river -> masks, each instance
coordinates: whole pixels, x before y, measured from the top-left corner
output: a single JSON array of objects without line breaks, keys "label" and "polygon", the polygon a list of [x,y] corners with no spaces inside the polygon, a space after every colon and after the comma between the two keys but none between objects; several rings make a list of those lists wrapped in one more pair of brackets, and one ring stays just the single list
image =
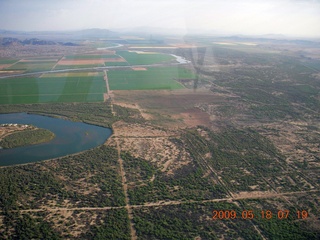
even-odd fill
[{"label": "river", "polygon": [[34,125],[39,128],[47,129],[55,134],[55,138],[49,142],[10,149],[0,149],[0,166],[4,166],[28,163],[33,162],[60,157],[76,153],[93,148],[102,144],[113,134],[111,129],[78,122],[74,122],[62,119],[55,118],[31,114],[21,113],[15,113],[13,114],[0,114],[0,124],[11,123]]}]

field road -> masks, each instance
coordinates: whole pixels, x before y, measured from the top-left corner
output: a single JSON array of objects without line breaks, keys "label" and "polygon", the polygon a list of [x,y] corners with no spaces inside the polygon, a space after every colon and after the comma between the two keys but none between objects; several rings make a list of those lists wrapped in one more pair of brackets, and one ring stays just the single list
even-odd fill
[{"label": "field road", "polygon": [[[154,207],[179,205],[192,203],[195,204],[211,203],[218,202],[230,202],[239,200],[252,199],[273,199],[293,195],[304,195],[317,192],[320,192],[320,190],[298,191],[294,192],[278,193],[272,193],[260,195],[251,196],[245,195],[247,196],[225,198],[196,201],[191,200],[189,201],[167,201],[151,202],[139,205],[130,205],[128,196],[127,191],[127,185],[122,161],[119,156],[120,171],[121,173],[123,189],[125,194],[125,200],[126,204],[125,206],[109,207],[76,207],[72,208],[60,207],[57,208],[45,207],[38,209],[34,209],[14,210],[14,212],[26,213],[31,212],[48,212],[71,211],[107,211],[113,209],[121,209],[125,208],[127,210],[129,219],[130,227],[130,234],[132,240],[136,240],[137,238],[136,231],[134,227],[133,218],[133,214],[132,210],[136,208]],[[252,221],[250,222],[255,229],[257,233],[262,239],[266,239],[259,228]],[[120,155],[120,148],[117,142],[118,148],[118,152]]]},{"label": "field road", "polygon": [[[300,195],[304,195],[317,192],[320,192],[320,190],[311,190],[307,191],[301,191],[281,193],[271,193],[266,195],[254,196],[250,196],[223,198],[195,201],[192,200],[186,201],[179,200],[175,201],[167,201],[151,202],[139,205],[128,205],[132,208],[154,207],[165,206],[178,205],[194,203],[195,204],[200,204],[214,202],[228,202],[240,200],[251,199],[270,199],[277,198],[285,196]],[[37,209],[32,209],[16,210],[22,213],[25,212],[31,212],[54,211],[77,211],[75,210],[84,211],[99,211],[115,209],[127,208],[127,206],[120,206],[116,207],[77,207],[71,208],[59,207],[55,208],[45,207]]]},{"label": "field road", "polygon": [[161,63],[159,64],[140,65],[120,66],[111,66],[95,67],[85,68],[81,68],[73,69],[75,68],[69,69],[55,70],[41,71],[37,72],[33,72],[17,74],[12,75],[0,76],[0,79],[12,78],[16,77],[31,76],[44,74],[49,73],[59,73],[72,72],[91,71],[102,71],[112,69],[128,69],[142,67],[161,67],[172,66],[185,65],[189,63]]},{"label": "field road", "polygon": [[118,139],[116,139],[117,149],[118,157],[118,161],[120,169],[120,173],[122,181],[122,185],[125,197],[126,209],[127,209],[130,226],[130,230],[131,238],[132,240],[136,240],[137,238],[136,231],[134,228],[133,217],[132,208],[130,205],[130,201],[128,195],[128,189],[127,182],[124,169],[123,162],[123,161],[120,154],[121,152],[119,144]]}]

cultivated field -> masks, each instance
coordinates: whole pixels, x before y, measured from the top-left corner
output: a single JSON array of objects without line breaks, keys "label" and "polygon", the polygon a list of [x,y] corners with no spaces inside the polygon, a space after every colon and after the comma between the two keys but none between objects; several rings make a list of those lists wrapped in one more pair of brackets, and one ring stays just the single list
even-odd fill
[{"label": "cultivated field", "polygon": [[166,54],[154,53],[146,53],[138,51],[139,52],[131,51],[117,51],[116,54],[122,57],[131,65],[144,65],[160,63],[172,61],[175,59],[174,57]]},{"label": "cultivated field", "polygon": [[63,74],[45,74],[39,78],[33,77],[27,77],[3,79],[0,82],[1,87],[0,90],[0,103],[3,104],[36,103],[59,102],[82,102],[103,101],[103,94],[106,88],[105,82],[100,74],[96,75],[96,73],[85,73],[79,74],[78,72],[78,76],[74,74],[70,74],[70,76],[63,76]]},{"label": "cultivated field", "polygon": [[134,70],[112,70],[108,71],[108,77],[111,90],[144,90],[167,89],[178,89],[185,88],[176,80],[183,79],[195,79],[195,76],[189,69],[177,67],[154,67],[152,68],[148,68],[145,70],[140,71]]}]

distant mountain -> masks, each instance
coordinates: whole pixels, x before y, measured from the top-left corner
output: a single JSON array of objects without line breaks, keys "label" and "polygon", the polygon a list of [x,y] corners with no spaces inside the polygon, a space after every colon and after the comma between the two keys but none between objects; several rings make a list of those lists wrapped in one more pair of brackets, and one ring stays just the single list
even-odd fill
[{"label": "distant mountain", "polygon": [[119,37],[118,33],[105,29],[93,28],[92,29],[88,29],[69,31],[21,31],[1,30],[0,28],[0,37],[24,38],[39,38],[49,40],[53,40],[53,39],[57,41],[62,40],[75,40],[98,39]]},{"label": "distant mountain", "polygon": [[319,47],[320,45],[320,41],[316,40],[297,39],[293,38],[287,38],[283,35],[275,35],[270,34],[266,35],[248,36],[242,35],[238,35],[223,37],[221,37],[221,39],[225,39],[237,42],[242,42],[253,41],[261,43],[266,43],[271,44],[269,43],[278,44],[297,44],[306,46],[310,46]]},{"label": "distant mountain", "polygon": [[3,37],[5,38],[0,38],[0,45],[4,46],[21,45],[56,45],[73,46],[77,46],[79,45],[74,43],[68,42],[67,43],[61,42],[57,42],[49,40],[42,40],[35,38],[28,39],[22,40],[17,39],[19,38],[7,37]]}]

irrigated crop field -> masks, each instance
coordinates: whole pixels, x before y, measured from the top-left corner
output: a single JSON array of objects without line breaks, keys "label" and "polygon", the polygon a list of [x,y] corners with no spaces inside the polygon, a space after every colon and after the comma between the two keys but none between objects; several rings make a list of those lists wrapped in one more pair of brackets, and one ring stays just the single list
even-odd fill
[{"label": "irrigated crop field", "polygon": [[54,61],[20,61],[16,63],[5,69],[10,70],[22,70],[26,72],[31,72],[42,71],[51,70],[54,66],[57,63]]},{"label": "irrigated crop field", "polygon": [[111,90],[143,90],[166,89],[178,89],[185,88],[175,80],[182,79],[193,79],[196,77],[189,69],[176,67],[158,67],[156,68],[148,68],[145,70],[128,70],[124,71],[114,70],[108,72],[108,75],[110,87]]},{"label": "irrigated crop field", "polygon": [[165,54],[153,53],[144,52],[136,51],[117,51],[117,54],[126,59],[127,62],[131,65],[143,65],[161,63],[171,61],[175,59],[173,56]]},{"label": "irrigated crop field", "polygon": [[65,74],[46,74],[39,78],[33,77],[26,77],[3,79],[0,82],[0,104],[6,104],[31,103],[62,102],[82,102],[103,101],[103,94],[106,88],[102,73],[78,73],[74,74],[68,73],[71,75]]},{"label": "irrigated crop field", "polygon": [[[14,74],[18,77],[4,78],[0,80],[0,104],[40,103],[57,102],[82,102],[103,101],[106,90],[106,85],[103,72],[89,72],[98,67],[128,67],[120,70],[118,69],[110,70],[108,73],[109,82],[111,90],[143,90],[166,89],[180,89],[185,87],[176,80],[182,79],[193,80],[195,76],[190,69],[175,67],[165,67],[161,66],[146,68],[129,68],[129,66],[140,65],[147,65],[169,63],[175,58],[168,54],[149,52],[143,52],[139,51],[135,52],[122,50],[117,52],[116,51],[95,51],[87,53],[52,57],[29,57],[18,59],[0,59],[0,72],[2,76]],[[88,68],[78,72],[71,72],[71,70]],[[32,72],[39,75],[30,75]],[[65,69],[65,73],[60,71]]]}]

